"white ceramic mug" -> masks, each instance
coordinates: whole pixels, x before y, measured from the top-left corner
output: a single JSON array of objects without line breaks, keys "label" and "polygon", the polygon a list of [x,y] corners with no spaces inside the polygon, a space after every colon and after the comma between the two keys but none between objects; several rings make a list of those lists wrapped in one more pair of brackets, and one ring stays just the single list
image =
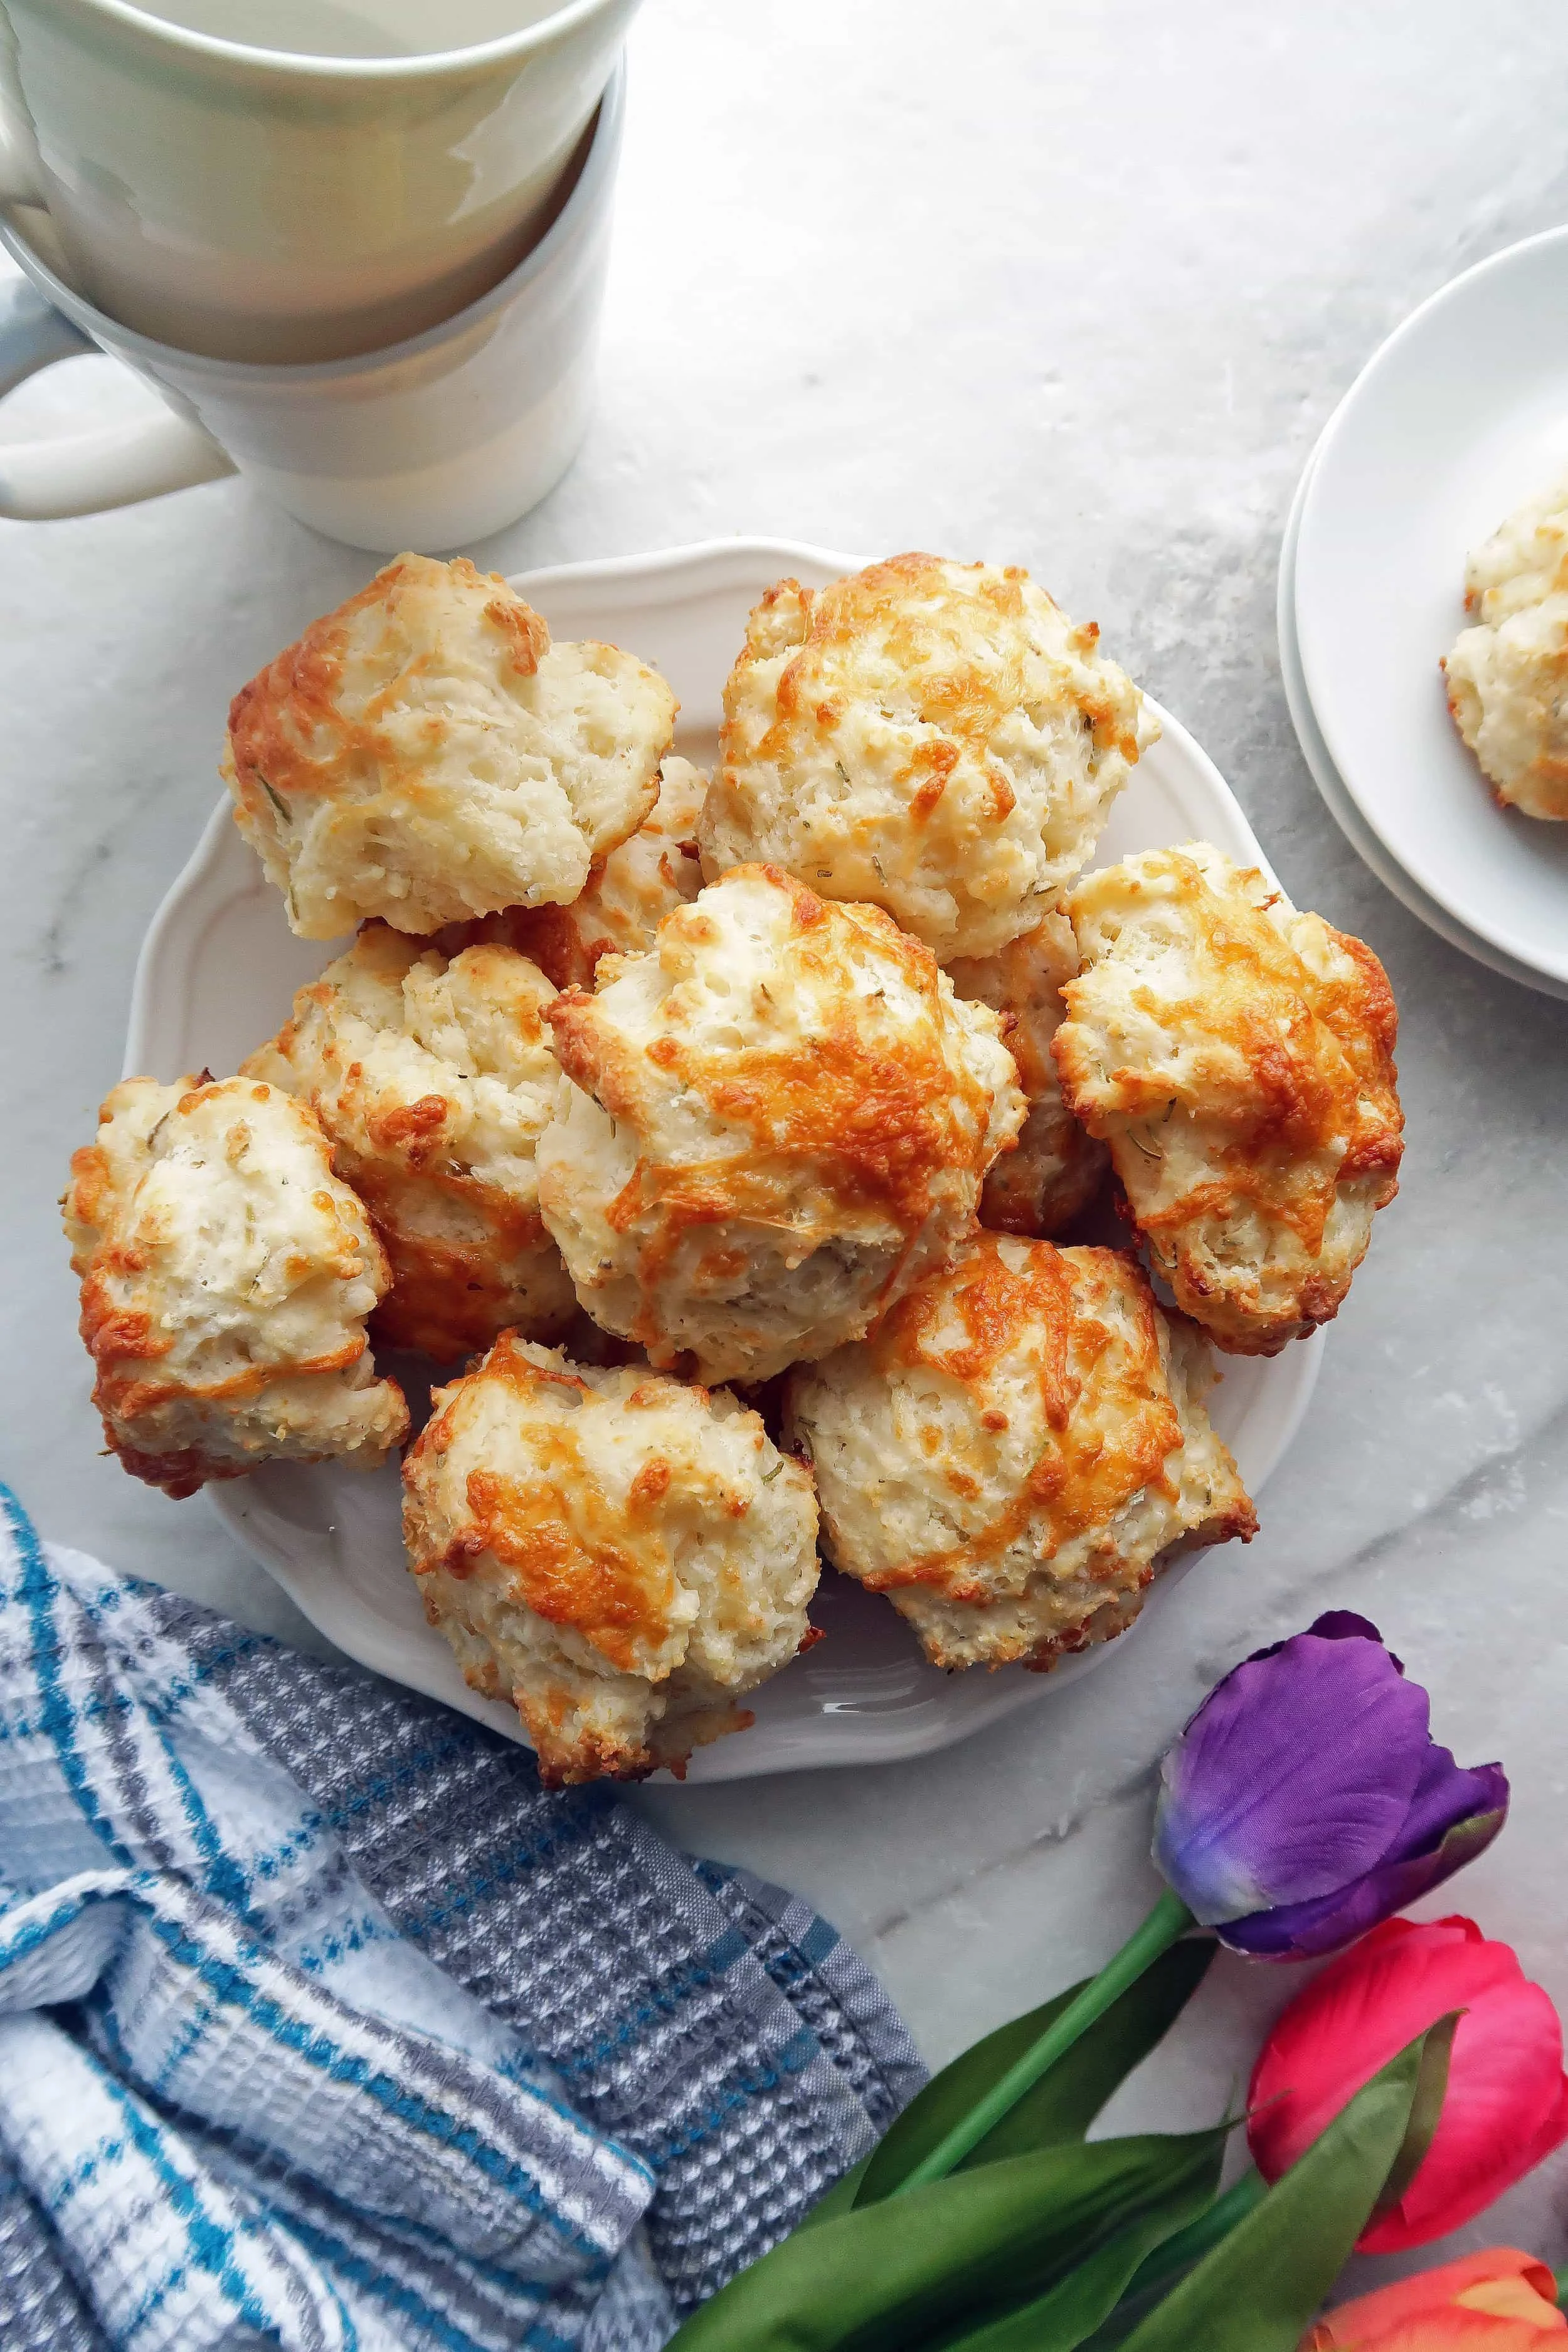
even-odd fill
[{"label": "white ceramic mug", "polygon": [[[103,312],[162,343],[217,357],[284,363],[335,358],[383,348],[449,317],[507,275],[542,229],[565,167],[602,94],[637,0],[5,0],[0,8],[0,205],[45,206],[66,277]],[[48,257],[52,236],[14,222]]]},{"label": "white ceramic mug", "polygon": [[517,519],[553,488],[576,451],[588,420],[624,106],[624,69],[616,70],[569,174],[569,192],[543,237],[500,285],[444,323],[383,351],[346,360],[284,366],[217,360],[163,346],[106,317],[77,293],[12,229],[0,223],[0,239],[32,281],[0,288],[0,394],[53,361],[99,348],[121,360],[162,395],[174,414],[59,440],[0,446],[0,515],[26,520],[97,511],[205,481],[236,467],[303,521],[330,536],[376,552],[437,551],[475,541]]}]

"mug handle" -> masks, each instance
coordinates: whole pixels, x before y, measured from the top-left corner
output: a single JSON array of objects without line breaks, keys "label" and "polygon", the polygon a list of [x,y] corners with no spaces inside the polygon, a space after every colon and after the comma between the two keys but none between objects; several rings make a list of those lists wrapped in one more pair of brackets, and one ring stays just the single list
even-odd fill
[{"label": "mug handle", "polygon": [[[236,470],[226,451],[200,427],[170,413],[86,433],[24,445],[0,445],[0,517],[22,521],[60,519],[111,509],[220,478]],[[59,360],[100,350],[23,278],[0,284],[0,399],[26,378]]]}]

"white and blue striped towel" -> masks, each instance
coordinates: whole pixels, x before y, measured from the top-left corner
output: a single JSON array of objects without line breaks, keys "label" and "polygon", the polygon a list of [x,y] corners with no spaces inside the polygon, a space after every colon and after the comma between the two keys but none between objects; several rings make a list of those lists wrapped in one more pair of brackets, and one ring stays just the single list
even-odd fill
[{"label": "white and blue striped towel", "polygon": [[10,2352],[191,2352],[274,2345],[289,2352],[653,2351],[685,2311],[784,2232],[891,2118],[922,2078],[914,2050],[875,1979],[810,1908],[744,1874],[686,1861],[602,1790],[543,1795],[528,1755],[433,1704],[248,1634],[205,1611],[39,1542],[17,1503],[0,1487],[0,2343]]}]

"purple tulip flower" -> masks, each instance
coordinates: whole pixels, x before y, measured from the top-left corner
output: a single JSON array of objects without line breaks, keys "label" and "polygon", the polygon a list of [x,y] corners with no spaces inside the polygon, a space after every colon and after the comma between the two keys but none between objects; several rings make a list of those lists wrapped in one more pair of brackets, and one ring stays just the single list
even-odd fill
[{"label": "purple tulip flower", "polygon": [[1506,1820],[1510,1784],[1497,1763],[1465,1769],[1428,1736],[1428,1694],[1409,1681],[1371,1622],[1348,1612],[1324,1613],[1307,1632],[1253,1654],[1215,1688],[1163,1760],[1153,1856],[1177,1895],[1231,1948],[1262,1958],[1300,1959],[1333,1953],[1439,1884],[1489,1845]]}]

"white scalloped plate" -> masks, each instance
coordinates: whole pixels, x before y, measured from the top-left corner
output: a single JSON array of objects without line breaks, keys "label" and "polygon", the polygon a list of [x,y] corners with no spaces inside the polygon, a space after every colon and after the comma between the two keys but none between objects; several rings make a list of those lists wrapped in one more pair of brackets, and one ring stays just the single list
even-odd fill
[{"label": "white scalloped plate", "polygon": [[[1132,1633],[1038,1676],[1016,1668],[949,1676],[925,1664],[909,1631],[886,1603],[826,1573],[812,1614],[827,1637],[750,1698],[756,1727],[699,1752],[689,1769],[694,1782],[899,1758],[944,1747],[1095,1668],[1170,1608],[1185,1560],[1168,1572]],[[426,1625],[399,1542],[397,1475],[273,1464],[247,1479],[207,1490],[232,1529],[323,1633],[366,1666],[446,1702],[515,1739],[523,1735],[511,1709],[469,1692],[442,1639]],[[336,950],[292,938],[277,898],[222,803],[153,922],[137,964],[125,1068],[170,1079],[204,1066],[226,1073],[286,1017],[292,995]],[[660,667],[682,700],[678,748],[701,764],[716,751],[721,688],[751,607],[766,586],[786,573],[819,585],[856,567],[857,560],[785,542],[735,541],[523,574],[515,583],[562,636],[595,635],[623,644]],[[1211,761],[1178,722],[1161,711],[1163,734],[1116,805],[1100,853],[1110,862],[1138,847],[1205,837],[1244,863],[1267,864],[1237,803]],[[1255,1497],[1289,1444],[1308,1405],[1321,1356],[1321,1334],[1271,1360],[1226,1360],[1213,1413]]]}]

